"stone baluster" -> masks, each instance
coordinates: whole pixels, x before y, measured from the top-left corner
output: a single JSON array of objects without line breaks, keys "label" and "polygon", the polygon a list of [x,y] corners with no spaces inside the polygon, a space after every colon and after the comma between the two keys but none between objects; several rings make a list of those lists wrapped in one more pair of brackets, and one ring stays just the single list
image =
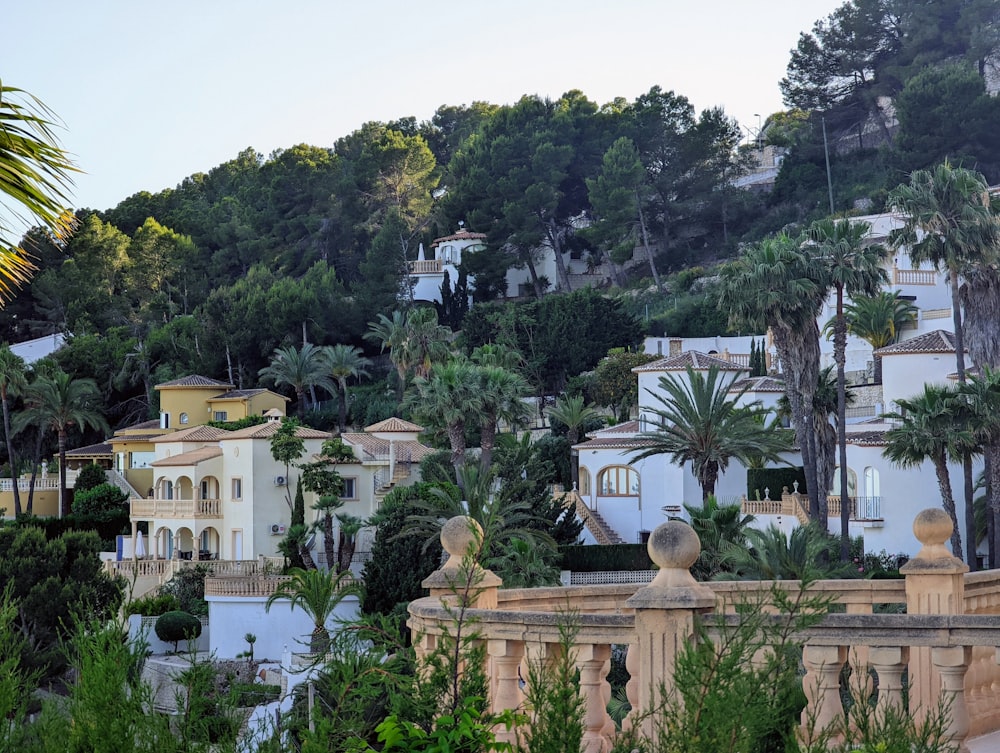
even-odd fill
[{"label": "stone baluster", "polygon": [[[711,590],[695,581],[689,570],[700,554],[700,543],[697,535],[689,525],[681,521],[672,520],[658,526],[651,534],[647,543],[648,556],[660,568],[653,581],[626,601],[626,606],[635,610],[635,644],[630,647],[630,657],[635,652],[637,661],[632,663],[638,673],[639,680],[633,710],[642,715],[662,703],[661,690],[669,695],[673,689],[676,658],[686,643],[693,640],[695,614],[713,610],[716,598]],[[647,739],[653,739],[654,725],[651,717],[646,714],[642,732]],[[637,674],[630,668],[633,678]]]},{"label": "stone baluster", "polygon": [[[492,700],[492,708],[494,712],[519,709],[523,702],[523,694],[521,688],[520,664],[525,654],[525,645],[523,641],[497,639],[487,640],[487,652],[492,664],[491,678],[493,691]],[[501,728],[496,730],[497,742],[516,744],[516,730]]]},{"label": "stone baluster", "polygon": [[871,647],[869,651],[869,663],[876,671],[878,678],[878,696],[876,706],[876,711],[884,720],[887,710],[894,707],[905,712],[902,675],[909,660],[909,647]]},{"label": "stone baluster", "polygon": [[971,657],[971,648],[967,646],[951,646],[947,647],[933,647],[930,652],[932,664],[940,677],[940,697],[947,711],[947,738],[955,745],[959,746],[960,753],[968,753],[965,741],[969,731],[970,721],[965,696],[965,676]]},{"label": "stone baluster", "polygon": [[[945,546],[954,529],[950,517],[941,508],[929,508],[918,513],[913,524],[913,531],[923,548],[899,570],[905,577],[907,615],[955,615],[964,613],[964,575],[970,568],[952,554]],[[915,647],[910,653],[909,673],[910,677],[910,705],[913,714],[919,718],[938,707],[940,681],[928,647]]]},{"label": "stone baluster", "polygon": [[610,741],[603,736],[608,723],[607,705],[604,688],[611,651],[610,644],[581,644],[574,647],[576,664],[580,673],[580,691],[584,701],[584,732],[581,749],[585,753],[602,753],[610,748]]},{"label": "stone baluster", "polygon": [[636,642],[627,647],[625,666],[629,676],[625,686],[626,697],[630,705],[631,709],[623,720],[622,725],[624,730],[630,730],[635,719],[640,716],[639,693],[641,663],[639,659],[640,647]]},{"label": "stone baluster", "polygon": [[848,650],[843,646],[820,646],[806,645],[803,649],[803,664],[807,672],[802,681],[807,703],[801,718],[803,732],[808,739],[813,739],[822,733],[828,734],[833,742],[842,738],[840,730],[844,720],[844,713],[840,695],[840,673],[847,658]]}]

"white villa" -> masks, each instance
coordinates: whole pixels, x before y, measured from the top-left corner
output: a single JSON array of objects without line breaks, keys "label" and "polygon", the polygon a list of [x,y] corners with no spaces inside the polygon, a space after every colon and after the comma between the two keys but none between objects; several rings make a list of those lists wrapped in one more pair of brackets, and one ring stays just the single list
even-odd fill
[{"label": "white villa", "polygon": [[[895,400],[915,396],[927,384],[947,385],[954,381],[955,351],[951,331],[951,297],[943,272],[909,266],[909,258],[902,255],[888,260],[889,290],[897,290],[918,308],[917,322],[903,333],[900,342],[877,351],[882,360],[883,384],[871,384],[873,352],[868,342],[849,336],[847,370],[856,397],[847,417],[849,495],[853,498],[852,535],[864,534],[866,550],[914,554],[919,547],[910,525],[916,510],[941,505],[936,476],[929,461],[916,469],[901,469],[882,457],[885,432],[891,426],[879,416],[895,410]],[[777,356],[768,335],[734,337],[694,338],[646,338],[645,351],[662,357],[633,370],[638,381],[641,408],[635,421],[594,432],[573,448],[579,453],[579,493],[587,508],[599,518],[588,535],[591,540],[639,541],[668,516],[682,514],[681,503],[700,504],[700,488],[689,466],[681,469],[662,456],[631,462],[644,446],[639,434],[650,427],[644,408],[656,405],[659,377],[670,375],[684,380],[687,367],[705,372],[713,365],[723,372],[742,373],[748,380],[750,340],[764,341],[772,376],[755,379],[742,400],[773,408],[784,391]],[[772,504],[744,503],[763,526],[777,524],[786,531],[803,522],[787,501],[781,506],[781,489],[771,489],[767,495]],[[747,470],[735,462],[719,479],[715,492],[721,501],[737,501],[747,493]],[[901,222],[896,215],[884,214],[858,218],[871,223],[874,236],[882,239]],[[964,520],[960,465],[951,466],[959,520]],[[824,365],[832,365],[832,342],[821,340]],[[833,301],[829,301],[818,319],[821,327],[833,316]],[[749,383],[739,376],[732,390],[737,391]],[[830,519],[830,530],[839,531],[839,519]]]}]

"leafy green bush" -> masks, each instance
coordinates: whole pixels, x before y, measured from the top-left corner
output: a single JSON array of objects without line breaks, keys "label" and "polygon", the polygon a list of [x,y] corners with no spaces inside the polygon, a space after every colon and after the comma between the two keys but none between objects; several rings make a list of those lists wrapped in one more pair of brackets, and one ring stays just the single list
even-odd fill
[{"label": "leafy green bush", "polygon": [[131,602],[127,604],[125,610],[127,615],[160,616],[171,611],[176,611],[180,609],[180,604],[176,596],[169,594],[159,594],[157,595],[149,595]]},{"label": "leafy green bush", "polygon": [[77,477],[74,485],[74,489],[77,495],[83,491],[92,489],[107,482],[106,472],[101,466],[96,463],[92,463],[83,467]]},{"label": "leafy green bush", "polygon": [[579,572],[650,570],[653,566],[645,544],[618,544],[603,546],[571,545],[558,547],[562,558],[561,569]]},{"label": "leafy green bush", "polygon": [[174,652],[177,652],[179,640],[195,640],[201,635],[202,627],[200,619],[191,613],[179,610],[175,610],[161,615],[157,620],[154,627],[156,635],[161,641],[174,643]]},{"label": "leafy green bush", "polygon": [[193,567],[185,568],[176,573],[168,582],[161,587],[160,593],[175,596],[179,603],[179,609],[197,615],[208,615],[208,605],[204,598],[204,582],[209,570],[206,565],[199,564]]},{"label": "leafy green bush", "polygon": [[95,515],[120,510],[128,502],[128,495],[114,485],[107,483],[101,483],[94,487],[80,491],[75,492],[72,507],[72,512],[77,515]]}]

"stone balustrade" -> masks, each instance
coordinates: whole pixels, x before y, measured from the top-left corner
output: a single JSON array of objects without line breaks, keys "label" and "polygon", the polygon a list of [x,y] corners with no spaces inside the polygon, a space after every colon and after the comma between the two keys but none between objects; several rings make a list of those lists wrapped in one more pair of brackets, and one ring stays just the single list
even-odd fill
[{"label": "stone balustrade", "polygon": [[135,519],[196,519],[201,518],[222,519],[222,504],[220,499],[173,499],[151,498],[131,498],[130,503],[130,518]]},{"label": "stone balustrade", "polygon": [[248,576],[207,577],[205,583],[205,596],[246,597],[269,597],[291,579],[287,576],[267,575]]},{"label": "stone balustrade", "polygon": [[[614,726],[606,711],[611,689],[607,680],[612,646],[627,646],[626,667],[631,677],[624,690],[633,709],[649,709],[661,690],[672,688],[674,659],[679,646],[692,639],[696,617],[712,635],[740,621],[735,605],[775,586],[798,592],[799,583],[697,583],[688,572],[701,550],[696,534],[685,523],[671,520],[653,531],[648,543],[649,556],[660,568],[649,585],[614,585],[504,590],[495,574],[479,569],[474,574],[475,589],[467,589],[459,563],[475,535],[468,518],[457,518],[447,522],[441,540],[451,559],[424,582],[431,595],[410,603],[408,624],[418,638],[418,656],[431,652],[454,623],[456,594],[469,592],[466,614],[485,647],[493,710],[518,708],[523,703],[526,663],[554,655],[560,645],[560,625],[571,608],[576,631],[573,648],[584,700],[584,752],[601,753],[610,749]],[[807,589],[844,605],[846,613],[829,614],[817,624],[800,630],[794,636],[803,646],[804,688],[809,702],[802,719],[811,719],[817,730],[843,720],[840,682],[843,663],[874,672],[877,679],[877,710],[909,701],[911,714],[936,707],[940,698],[949,706],[948,736],[959,747],[967,738],[1000,729],[1000,673],[997,666],[1000,626],[1000,571],[968,575],[966,567],[943,547],[951,532],[950,518],[938,508],[918,514],[913,530],[924,548],[903,567],[905,581],[820,581]],[[873,614],[875,604],[906,604],[907,614]],[[517,733],[498,730],[498,739],[511,742]],[[904,672],[909,679],[908,693],[903,689]]]}]

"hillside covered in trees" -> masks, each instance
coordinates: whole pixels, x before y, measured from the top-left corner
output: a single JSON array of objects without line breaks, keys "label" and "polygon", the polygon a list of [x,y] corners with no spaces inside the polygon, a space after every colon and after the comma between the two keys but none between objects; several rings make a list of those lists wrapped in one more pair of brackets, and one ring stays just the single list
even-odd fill
[{"label": "hillside covered in trees", "polygon": [[[648,241],[651,261],[615,274],[621,287],[649,285],[638,277],[716,264],[769,233],[830,214],[822,127],[829,131],[834,209],[884,208],[886,193],[911,171],[950,158],[1000,181],[1000,102],[987,93],[1000,40],[1000,8],[987,0],[945,0],[916,4],[893,0],[850,0],[799,38],[781,86],[789,110],[770,116],[763,137],[788,151],[772,193],[740,191],[733,183],[755,160],[738,126],[721,108],[697,112],[683,94],[658,85],[632,101],[593,102],[577,90],[552,101],[528,94],[515,103],[443,105],[427,123],[405,116],[388,123],[367,122],[332,145],[294,145],[266,156],[249,149],[171,189],[127,197],[112,209],[78,209],[79,229],[65,245],[35,232],[38,271],[31,283],[0,313],[0,336],[9,343],[58,331],[73,335],[58,364],[76,377],[94,377],[115,426],[155,414],[152,385],[190,372],[228,378],[240,387],[253,387],[276,347],[308,341],[319,345],[349,344],[377,356],[377,344],[362,338],[370,323],[406,305],[404,271],[421,245],[454,231],[459,224],[488,236],[485,249],[464,263],[479,303],[496,297],[509,267],[532,268],[540,247],[550,247],[618,266]],[[534,293],[569,292],[569,277],[560,269],[556,280],[534,279]],[[705,295],[683,319],[716,321],[713,297]],[[464,311],[439,313],[452,329],[461,329]],[[573,375],[545,365],[549,387]],[[635,299],[625,299],[623,307],[636,313]]]}]

